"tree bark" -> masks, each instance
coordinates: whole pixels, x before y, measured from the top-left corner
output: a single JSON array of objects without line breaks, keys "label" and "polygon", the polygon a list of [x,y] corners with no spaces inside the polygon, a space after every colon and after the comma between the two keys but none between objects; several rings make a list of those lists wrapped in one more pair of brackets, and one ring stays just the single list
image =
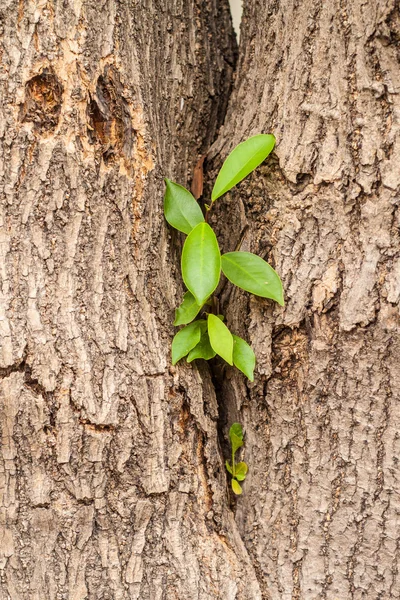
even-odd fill
[{"label": "tree bark", "polygon": [[1,135],[2,140],[0,245],[1,259],[1,499],[0,598],[5,599],[128,599],[260,597],[255,574],[226,501],[226,481],[217,435],[217,403],[210,379],[191,367],[169,368],[173,313],[182,292],[176,258],[162,212],[163,175],[185,182],[199,155],[211,145],[225,112],[236,53],[227,1],[154,2],[95,0],[42,2],[22,0],[3,3]]},{"label": "tree bark", "polygon": [[[275,155],[236,190],[219,200],[213,219],[224,250],[232,250],[248,224],[242,247],[268,259],[282,276],[287,301],[283,309],[226,285],[220,299],[230,328],[250,341],[258,359],[255,382],[248,385],[241,374],[219,363],[170,366],[173,313],[183,291],[179,270],[180,237],[166,227],[162,214],[163,176],[188,184],[199,156],[208,151],[225,116],[236,55],[227,2],[215,0],[158,1],[120,0],[11,0],[0,8],[2,26],[1,79],[0,353],[0,571],[0,599],[234,600],[285,599],[374,600],[399,597],[398,465],[399,329],[400,266],[398,228],[399,144],[399,8],[394,0],[282,2],[250,0],[245,4],[238,69],[225,123],[208,157],[208,188],[218,166],[235,144],[253,133],[274,132],[278,141]],[[231,498],[224,466],[227,427],[238,419],[247,431],[243,455],[250,468],[242,497]]]},{"label": "tree bark", "polygon": [[399,2],[374,0],[281,2],[252,0],[245,3],[236,83],[223,130],[213,149],[216,167],[238,141],[258,132],[273,132],[277,138],[276,155],[221,202],[214,223],[228,222],[227,231],[220,225],[220,238],[225,234],[224,250],[233,250],[246,223],[250,226],[241,248],[266,257],[283,277],[286,301],[284,309],[228,286],[223,305],[229,326],[251,342],[258,360],[254,384],[246,384],[241,375],[229,368],[218,384],[221,424],[226,434],[231,421],[239,420],[246,428],[245,460],[251,465],[242,496],[236,505],[236,522],[251,557],[265,599],[360,599],[399,598],[399,452],[400,340],[399,313],[400,278],[399,237],[400,131]]}]

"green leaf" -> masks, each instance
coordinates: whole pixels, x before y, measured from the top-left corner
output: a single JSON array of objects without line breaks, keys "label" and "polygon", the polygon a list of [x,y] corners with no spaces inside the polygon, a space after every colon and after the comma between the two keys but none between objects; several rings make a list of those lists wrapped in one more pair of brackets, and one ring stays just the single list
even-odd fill
[{"label": "green leaf", "polygon": [[182,303],[175,311],[175,318],[174,325],[176,326],[186,324],[192,321],[197,315],[201,308],[197,303],[194,297],[188,290],[184,295]]},{"label": "green leaf", "polygon": [[202,332],[205,330],[206,325],[206,321],[202,320],[198,320],[191,323],[179,331],[174,337],[172,343],[172,364],[175,365],[179,360],[185,356],[197,345],[200,340]]},{"label": "green leaf", "polygon": [[241,495],[242,493],[242,489],[240,485],[236,479],[232,479],[231,482],[232,489],[235,494],[237,495]]},{"label": "green leaf", "polygon": [[279,276],[271,266],[259,256],[248,252],[230,252],[221,257],[223,271],[226,276],[232,283],[249,292],[259,296],[272,299],[276,301],[282,306],[284,306],[283,290],[282,283]]},{"label": "green leaf", "polygon": [[229,436],[231,443],[233,453],[237,453],[236,452],[241,446],[243,446],[243,433],[241,425],[238,423],[234,423],[231,427],[229,431]]},{"label": "green leaf", "polygon": [[235,454],[238,449],[242,446],[243,446],[243,440],[233,434],[231,437],[231,444],[233,453]]},{"label": "green leaf", "polygon": [[201,337],[199,342],[190,352],[187,358],[187,362],[189,363],[196,359],[201,358],[207,360],[211,359],[211,358],[215,357],[216,353],[211,347],[209,338],[208,333],[205,332]]},{"label": "green leaf", "polygon": [[248,175],[263,162],[273,149],[275,144],[275,136],[268,134],[261,134],[249,138],[235,147],[223,164],[213,188],[212,193],[212,200],[213,202],[228,191]]},{"label": "green leaf", "polygon": [[188,289],[196,299],[197,304],[202,305],[215,290],[219,282],[221,266],[221,260],[219,246],[215,235],[210,226],[206,223],[199,223],[191,232],[186,239],[182,253],[181,266],[183,279]]},{"label": "green leaf", "polygon": [[243,372],[250,381],[254,381],[254,372],[255,364],[256,360],[255,355],[252,349],[246,341],[239,337],[233,334],[234,345],[233,346],[233,360],[234,364],[239,370]]},{"label": "green leaf", "polygon": [[236,464],[235,469],[235,477],[236,477],[238,481],[243,481],[246,477],[248,471],[248,467],[246,463],[244,462],[240,462]]},{"label": "green leaf", "polygon": [[212,314],[208,314],[208,331],[211,345],[215,352],[231,365],[233,364],[233,338],[231,333],[224,323],[216,316]]},{"label": "green leaf", "polygon": [[232,475],[233,475],[232,469],[228,460],[226,460],[225,465],[228,472]]},{"label": "green leaf", "polygon": [[241,424],[235,422],[231,425],[229,432],[230,439],[233,434],[241,439],[243,439],[243,432]]},{"label": "green leaf", "polygon": [[204,217],[200,207],[193,196],[186,188],[165,178],[166,190],[164,198],[164,211],[165,217],[169,224],[183,233],[189,234],[195,226],[204,221]]}]

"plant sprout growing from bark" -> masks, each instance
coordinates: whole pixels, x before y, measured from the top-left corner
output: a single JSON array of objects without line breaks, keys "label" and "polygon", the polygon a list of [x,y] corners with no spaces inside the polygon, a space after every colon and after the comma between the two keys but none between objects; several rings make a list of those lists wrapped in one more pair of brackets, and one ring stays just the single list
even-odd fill
[{"label": "plant sprout growing from bark", "polygon": [[[217,312],[213,295],[220,281],[221,270],[230,282],[255,295],[274,300],[284,306],[282,283],[279,276],[269,264],[254,253],[237,251],[221,254],[215,233],[208,223],[208,217],[215,201],[241,181],[262,163],[276,145],[274,135],[261,134],[252,137],[238,145],[225,160],[213,187],[210,204],[205,205],[205,216],[192,194],[184,187],[167,179],[164,206],[165,217],[169,224],[187,235],[183,248],[181,263],[182,277],[187,289],[181,304],[176,311],[174,326],[185,325],[175,336],[172,343],[172,361],[174,365],[185,356],[188,363],[196,359],[210,360],[218,355],[230,365],[234,365],[247,376],[250,381],[254,380],[255,354],[246,341],[232,333],[224,323],[224,317]],[[245,479],[248,469],[247,464],[243,462],[235,463],[235,453],[243,444],[243,433],[240,423],[234,423],[229,430],[232,452],[232,465],[226,460],[226,468],[232,477],[231,484],[233,492],[238,495],[243,492],[239,482]],[[195,320],[202,310],[204,318]]]},{"label": "plant sprout growing from bark", "polygon": [[234,423],[229,430],[229,436],[231,444],[232,458],[232,465],[227,460],[225,464],[227,470],[232,476],[231,484],[233,492],[237,495],[242,494],[242,489],[238,481],[244,481],[248,471],[248,465],[244,462],[235,463],[235,455],[237,451],[243,444],[243,433],[241,425],[238,423]]},{"label": "plant sprout growing from bark", "polygon": [[[251,382],[254,378],[255,356],[253,350],[245,340],[231,333],[216,310],[217,302],[214,301],[213,295],[220,281],[221,270],[230,282],[255,295],[274,300],[283,307],[284,303],[282,283],[279,276],[271,266],[260,257],[252,253],[238,251],[221,254],[215,233],[208,223],[208,215],[216,200],[235,186],[261,164],[273,149],[275,142],[274,136],[269,134],[261,134],[252,137],[241,143],[229,154],[220,171],[213,187],[210,204],[205,204],[206,212],[205,216],[192,194],[182,186],[167,179],[164,206],[165,217],[170,225],[187,235],[183,248],[181,263],[182,277],[187,289],[182,302],[176,311],[174,325],[183,327],[175,336],[172,343],[172,361],[173,365],[186,356],[189,363],[196,359],[208,360],[218,355],[230,365],[234,365],[247,376]],[[202,310],[203,318],[194,320]]]}]

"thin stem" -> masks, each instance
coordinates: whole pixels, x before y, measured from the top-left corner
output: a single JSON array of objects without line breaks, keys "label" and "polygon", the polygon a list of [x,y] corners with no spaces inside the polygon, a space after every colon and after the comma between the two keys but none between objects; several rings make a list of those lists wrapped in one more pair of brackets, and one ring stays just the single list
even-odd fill
[{"label": "thin stem", "polygon": [[235,479],[235,454],[233,449],[233,445],[232,447],[232,475]]},{"label": "thin stem", "polygon": [[206,211],[205,218],[205,222],[208,223],[209,212],[210,212],[214,204],[212,201],[210,205],[205,205]]}]

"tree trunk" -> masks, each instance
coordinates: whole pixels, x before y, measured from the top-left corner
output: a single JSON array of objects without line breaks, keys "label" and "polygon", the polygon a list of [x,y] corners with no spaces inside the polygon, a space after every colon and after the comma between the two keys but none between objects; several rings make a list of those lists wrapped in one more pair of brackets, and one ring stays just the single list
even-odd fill
[{"label": "tree trunk", "polygon": [[255,568],[264,599],[374,600],[400,597],[399,562],[399,514],[400,344],[399,312],[400,278],[399,236],[400,132],[399,3],[389,0],[274,2],[251,1],[245,3],[236,84],[222,133],[213,149],[216,166],[239,141],[257,132],[274,132],[277,138],[276,155],[221,202],[214,222],[226,219],[225,250],[233,250],[245,224],[250,226],[240,249],[253,251],[271,261],[283,278],[286,301],[285,309],[229,286],[224,297],[224,312],[231,328],[249,339],[259,360],[254,384],[246,385],[242,376],[230,368],[219,382],[220,417],[226,435],[228,424],[238,419],[246,429],[245,457],[251,468],[236,510],[236,521]]},{"label": "tree trunk", "polygon": [[[167,229],[162,214],[163,176],[186,184],[200,155],[208,151],[223,121],[230,92],[236,52],[226,0],[147,1],[131,0],[11,0],[1,7],[2,43],[0,274],[0,410],[1,414],[0,487],[0,599],[139,600],[379,599],[400,597],[398,576],[398,412],[395,402],[399,394],[399,241],[396,226],[396,193],[399,183],[399,15],[394,0],[281,2],[249,0],[245,6],[238,69],[225,124],[209,156],[209,182],[228,151],[243,138],[260,131],[276,133],[276,155],[233,192],[219,201],[214,218],[224,250],[232,250],[248,223],[242,247],[268,258],[282,276],[287,300],[284,310],[227,285],[220,299],[230,327],[252,343],[258,360],[254,385],[221,363],[170,366],[173,313],[183,291],[178,267],[181,238]],[[245,458],[251,469],[239,500],[230,497],[224,466],[227,427],[236,419],[246,427]]]},{"label": "tree trunk", "polygon": [[236,53],[227,1],[152,2],[99,0],[41,2],[24,0],[3,4],[2,109],[1,300],[1,527],[1,599],[125,599],[258,597],[256,577],[226,501],[226,480],[217,435],[217,404],[209,376],[203,379],[194,367],[169,368],[173,313],[182,289],[162,211],[163,175],[185,182],[200,154],[209,147],[224,116]]}]

